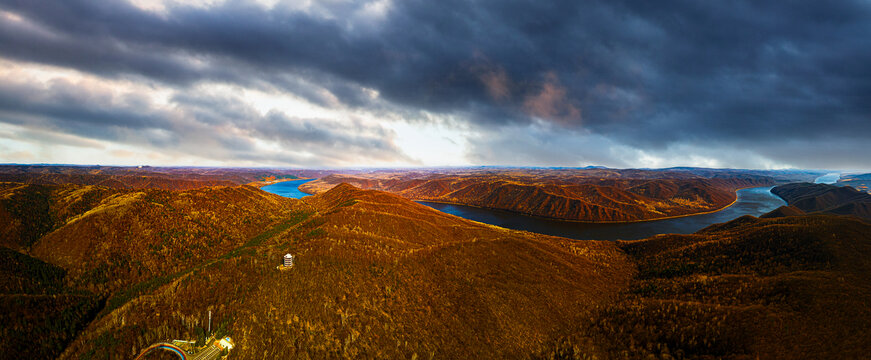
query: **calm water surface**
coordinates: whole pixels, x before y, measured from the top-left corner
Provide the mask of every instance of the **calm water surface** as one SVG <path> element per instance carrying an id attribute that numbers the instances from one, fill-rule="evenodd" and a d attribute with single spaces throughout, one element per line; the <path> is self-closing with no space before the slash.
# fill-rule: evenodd
<path id="1" fill-rule="evenodd" d="M 591 224 L 540 218 L 498 210 L 486 209 L 465 206 L 424 202 L 420 203 L 441 211 L 468 219 L 512 229 L 522 230 L 577 239 L 624 240 L 640 239 L 663 233 L 677 233 L 686 234 L 695 232 L 711 224 L 726 222 L 744 215 L 758 216 L 785 205 L 784 201 L 770 192 L 771 187 L 758 187 L 739 190 L 736 203 L 721 211 L 709 214 L 662 220 L 634 223 L 610 224 Z M 309 195 L 298 190 L 299 185 L 315 179 L 300 180 L 288 181 L 262 187 L 264 191 L 292 198 L 301 198 Z"/>
<path id="2" fill-rule="evenodd" d="M 833 184 L 837 182 L 840 178 L 841 173 L 830 173 L 823 176 L 819 177 L 815 180 L 815 183 L 828 184 Z"/>
<path id="3" fill-rule="evenodd" d="M 692 233 L 712 224 L 726 222 L 744 215 L 759 216 L 786 204 L 783 200 L 770 192 L 771 187 L 758 187 L 739 190 L 737 202 L 726 209 L 714 213 L 646 222 L 614 224 L 590 224 L 539 218 L 503 211 L 477 208 L 467 206 L 419 202 L 423 204 L 447 213 L 477 221 L 507 228 L 578 239 L 618 240 L 617 239 L 631 240 L 644 238 L 663 233 L 674 233 L 685 234 Z"/>
<path id="4" fill-rule="evenodd" d="M 281 182 L 261 187 L 262 190 L 275 194 L 286 197 L 298 199 L 310 195 L 299 190 L 298 187 L 302 184 L 315 180 L 316 179 L 302 179 L 300 180 L 296 180 Z"/>

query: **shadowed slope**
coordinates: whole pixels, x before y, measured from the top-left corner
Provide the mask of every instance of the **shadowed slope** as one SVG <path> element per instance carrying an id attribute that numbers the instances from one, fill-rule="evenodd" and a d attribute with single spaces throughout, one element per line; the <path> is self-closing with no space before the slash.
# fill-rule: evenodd
<path id="1" fill-rule="evenodd" d="M 842 187 L 825 184 L 793 183 L 772 188 L 772 192 L 785 200 L 788 204 L 806 212 L 820 212 L 843 215 L 852 215 L 871 220 L 871 194 L 865 193 L 848 186 Z"/>
<path id="2" fill-rule="evenodd" d="M 692 235 L 662 235 L 639 241 L 618 243 L 638 264 L 638 276 L 623 300 L 604 310 L 595 326 L 582 329 L 575 339 L 569 337 L 555 346 L 553 353 L 569 356 L 586 354 L 609 358 L 645 359 L 650 358 L 799 359 L 863 358 L 871 348 L 871 341 L 866 335 L 871 328 L 871 310 L 867 305 L 871 300 L 871 243 L 871 225 L 852 218 L 823 215 L 762 219 L 743 217 L 729 223 L 713 226 Z M 590 344 L 589 337 L 595 339 L 591 348 L 577 347 L 581 344 Z"/>
<path id="3" fill-rule="evenodd" d="M 69 340 L 89 322 L 101 306 L 99 297 L 79 291 L 73 292 L 64 286 L 65 271 L 61 268 L 7 248 L 0 246 L 0 325 L 0 354 L 7 358 L 36 359 L 54 358 L 65 348 Z"/>
<path id="4" fill-rule="evenodd" d="M 797 216 L 806 215 L 806 213 L 800 209 L 794 206 L 790 206 L 782 206 L 768 213 L 761 215 L 760 218 L 772 218 L 792 216 Z"/>
<path id="5" fill-rule="evenodd" d="M 97 205 L 106 198 L 118 194 L 120 190 L 94 186 L 64 185 L 39 185 L 16 183 L 0 183 L 0 223 L 8 224 L 0 230 L 1 245 L 20 250 L 27 248 L 45 235 L 61 226 L 70 219 L 84 213 Z"/>

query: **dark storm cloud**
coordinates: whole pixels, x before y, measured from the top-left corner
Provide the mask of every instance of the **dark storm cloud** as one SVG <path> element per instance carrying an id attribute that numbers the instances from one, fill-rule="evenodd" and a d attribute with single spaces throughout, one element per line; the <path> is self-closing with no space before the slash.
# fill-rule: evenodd
<path id="1" fill-rule="evenodd" d="M 228 159 L 247 160 L 274 165 L 307 166 L 347 166 L 359 161 L 388 161 L 401 160 L 414 163 L 392 143 L 394 134 L 378 126 L 367 126 L 353 119 L 339 123 L 334 120 L 290 117 L 278 111 L 262 115 L 239 98 L 202 95 L 180 95 L 170 100 L 172 105 L 160 105 L 134 94 L 109 92 L 106 84 L 81 83 L 77 84 L 56 80 L 45 86 L 26 83 L 0 83 L 0 123 L 12 124 L 24 129 L 0 137 L 52 145 L 98 148 L 104 147 L 101 143 L 87 139 L 105 140 L 173 154 L 190 155 L 221 161 Z M 257 141 L 277 142 L 283 149 L 273 151 L 257 147 Z"/>
<path id="2" fill-rule="evenodd" d="M 770 150 L 781 144 L 817 142 L 819 146 L 862 142 L 871 132 L 871 12 L 868 1 L 721 2 L 689 1 L 394 1 L 382 19 L 359 19 L 364 3 L 325 5 L 317 11 L 301 12 L 280 4 L 269 9 L 242 1 L 230 1 L 212 8 L 170 7 L 165 15 L 147 12 L 120 1 L 65 0 L 1 0 L 0 8 L 23 17 L 26 21 L 0 20 L 0 52 L 5 57 L 70 67 L 104 76 L 139 76 L 180 87 L 205 80 L 278 87 L 321 105 L 331 105 L 332 97 L 311 89 L 312 82 L 330 91 L 345 107 L 379 107 L 363 88 L 377 89 L 382 99 L 400 108 L 463 116 L 494 146 L 482 152 L 504 152 L 511 143 L 500 127 L 515 127 L 542 121 L 554 123 L 554 133 L 580 131 L 642 149 L 661 150 L 677 144 L 733 146 L 768 154 L 785 163 L 806 163 L 806 151 L 783 155 Z M 857 166 L 871 167 L 871 160 L 855 150 L 834 154 Z M 290 133 L 305 133 L 306 127 L 297 123 Z M 822 159 L 807 165 L 826 166 Z"/>
<path id="3" fill-rule="evenodd" d="M 148 101 L 134 95 L 118 96 L 104 89 L 90 89 L 87 85 L 74 83 L 64 80 L 54 80 L 45 87 L 24 83 L 0 82 L 0 122 L 33 127 L 37 126 L 91 138 L 106 140 L 122 140 L 125 133 L 141 131 L 152 145 L 164 145 L 168 140 L 166 136 L 147 136 L 154 133 L 153 130 L 164 130 L 165 135 L 173 126 L 173 117 L 168 112 L 154 111 L 143 104 Z"/>
<path id="4" fill-rule="evenodd" d="M 96 141 L 80 138 L 73 136 L 42 131 L 26 130 L 8 133 L 0 132 L 0 138 L 19 141 L 22 140 L 32 142 L 59 145 L 63 145 L 67 146 L 84 148 L 105 149 L 103 145 Z"/>
<path id="5" fill-rule="evenodd" d="M 172 101 L 185 111 L 185 116 L 209 127 L 230 127 L 244 131 L 246 136 L 232 138 L 223 142 L 225 147 L 239 151 L 250 152 L 249 158 L 257 156 L 250 140 L 257 139 L 277 142 L 289 149 L 307 151 L 317 155 L 317 161 L 324 161 L 320 165 L 327 164 L 352 165 L 355 157 L 361 157 L 365 159 L 387 161 L 394 160 L 415 161 L 408 158 L 393 143 L 393 133 L 383 128 L 366 125 L 353 118 L 338 120 L 293 117 L 278 111 L 271 111 L 262 115 L 238 98 L 179 95 Z M 310 161 L 307 165 L 318 165 Z"/>

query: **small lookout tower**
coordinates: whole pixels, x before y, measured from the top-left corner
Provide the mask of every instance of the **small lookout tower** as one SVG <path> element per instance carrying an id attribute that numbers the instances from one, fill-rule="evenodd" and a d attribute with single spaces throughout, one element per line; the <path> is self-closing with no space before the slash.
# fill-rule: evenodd
<path id="1" fill-rule="evenodd" d="M 284 255 L 283 260 L 283 267 L 284 267 L 288 268 L 293 266 L 294 261 L 294 257 L 292 254 L 288 253 L 289 254 Z"/>

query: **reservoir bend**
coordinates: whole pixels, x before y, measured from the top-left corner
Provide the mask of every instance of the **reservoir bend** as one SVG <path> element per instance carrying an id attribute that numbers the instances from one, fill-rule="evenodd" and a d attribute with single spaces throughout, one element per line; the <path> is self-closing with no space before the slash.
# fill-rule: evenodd
<path id="1" fill-rule="evenodd" d="M 630 240 L 646 238 L 657 234 L 670 233 L 687 234 L 695 232 L 712 224 L 726 222 L 744 215 L 759 216 L 786 204 L 783 200 L 770 192 L 771 187 L 756 187 L 737 191 L 737 202 L 719 212 L 668 219 L 629 223 L 582 223 L 535 217 L 504 211 L 457 205 L 422 202 L 421 203 L 447 213 L 473 220 L 502 227 L 576 239 L 617 240 L 617 239 Z"/>
<path id="2" fill-rule="evenodd" d="M 722 210 L 712 213 L 676 218 L 632 223 L 582 223 L 535 217 L 506 211 L 458 205 L 418 201 L 422 204 L 447 213 L 468 219 L 511 229 L 527 231 L 576 239 L 617 240 L 617 239 L 630 240 L 645 238 L 658 234 L 669 233 L 687 234 L 695 232 L 712 224 L 726 222 L 744 215 L 759 216 L 786 204 L 783 200 L 770 192 L 771 187 L 757 187 L 737 190 L 737 202 Z M 298 190 L 299 185 L 315 179 L 304 179 L 282 182 L 262 187 L 264 191 L 292 198 L 300 198 L 309 195 Z"/>

